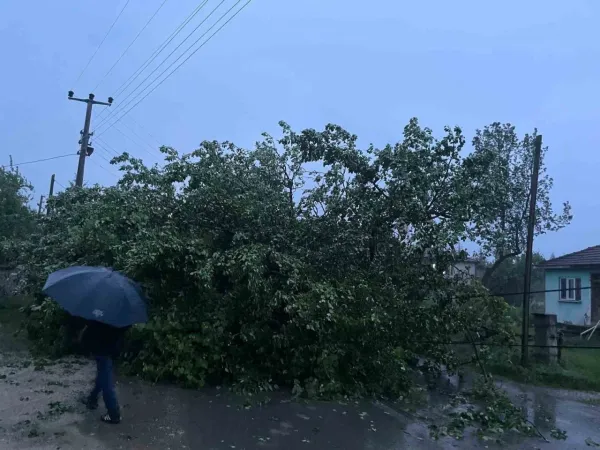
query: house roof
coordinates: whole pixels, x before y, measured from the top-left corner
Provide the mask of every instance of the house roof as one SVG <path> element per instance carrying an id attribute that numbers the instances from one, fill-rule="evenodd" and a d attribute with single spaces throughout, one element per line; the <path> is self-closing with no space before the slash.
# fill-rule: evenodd
<path id="1" fill-rule="evenodd" d="M 537 265 L 538 267 L 548 269 L 552 268 L 576 266 L 589 266 L 600 265 L 600 245 L 589 247 L 585 249 L 545 261 Z"/>
<path id="2" fill-rule="evenodd" d="M 457 261 L 458 262 L 474 263 L 477 264 L 484 265 L 487 263 L 483 259 L 475 257 L 467 257 L 466 259 Z"/>

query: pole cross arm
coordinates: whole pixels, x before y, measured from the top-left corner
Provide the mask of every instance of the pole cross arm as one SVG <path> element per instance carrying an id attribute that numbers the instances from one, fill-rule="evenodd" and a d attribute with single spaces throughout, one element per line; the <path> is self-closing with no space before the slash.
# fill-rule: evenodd
<path id="1" fill-rule="evenodd" d="M 102 102 L 94 100 L 94 94 L 89 94 L 89 97 L 86 99 L 74 97 L 74 92 L 69 90 L 68 95 L 68 99 L 82 102 L 96 104 L 108 106 L 111 106 L 114 98 L 110 97 L 108 98 L 108 102 Z"/>
<path id="2" fill-rule="evenodd" d="M 96 100 L 85 99 L 73 97 L 69 97 L 68 99 L 71 100 L 83 102 L 88 103 L 103 105 L 107 106 L 111 106 L 113 104 L 112 103 L 96 101 Z"/>
<path id="3" fill-rule="evenodd" d="M 83 102 L 88 103 L 90 100 L 89 99 L 85 99 L 73 97 L 68 97 L 69 100 L 71 100 Z"/>

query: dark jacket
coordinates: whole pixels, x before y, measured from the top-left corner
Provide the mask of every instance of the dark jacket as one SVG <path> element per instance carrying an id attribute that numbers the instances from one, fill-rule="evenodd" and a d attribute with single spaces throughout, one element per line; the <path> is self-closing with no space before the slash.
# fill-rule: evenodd
<path id="1" fill-rule="evenodd" d="M 114 327 L 95 321 L 88 321 L 87 326 L 83 333 L 82 342 L 84 348 L 95 356 L 107 356 L 116 359 L 121 351 L 123 346 L 124 338 L 126 331 L 131 327 L 119 328 Z"/>

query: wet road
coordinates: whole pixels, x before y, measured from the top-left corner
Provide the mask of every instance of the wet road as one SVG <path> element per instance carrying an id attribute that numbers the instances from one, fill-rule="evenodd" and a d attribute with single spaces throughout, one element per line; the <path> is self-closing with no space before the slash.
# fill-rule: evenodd
<path id="1" fill-rule="evenodd" d="M 509 395 L 515 404 L 521 407 L 529 419 L 552 443 L 541 445 L 538 448 L 553 449 L 600 448 L 600 396 L 595 394 L 522 385 L 508 382 L 499 383 Z M 566 430 L 568 438 L 564 441 L 551 439 L 552 429 Z"/>
<path id="2" fill-rule="evenodd" d="M 410 414 L 397 406 L 367 401 L 355 403 L 291 401 L 289 395 L 282 392 L 268 393 L 264 403 L 246 404 L 243 399 L 219 389 L 185 390 L 170 386 L 153 385 L 136 380 L 121 380 L 117 388 L 123 411 L 123 423 L 116 426 L 104 424 L 99 421 L 101 411 L 89 412 L 77 402 L 78 396 L 89 389 L 95 369 L 90 361 L 70 358 L 46 365 L 35 362 L 23 346 L 8 345 L 5 336 L 0 341 L 0 449 L 45 450 L 139 450 L 200 449 L 204 450 L 297 449 L 390 450 L 403 449 L 427 450 L 432 449 L 590 449 L 600 442 L 600 396 L 525 386 L 508 383 L 503 385 L 515 403 L 523 407 L 529 418 L 550 442 L 541 439 L 504 436 L 505 443 L 482 442 L 471 436 L 459 441 L 449 438 L 434 442 L 429 436 L 428 423 L 440 423 L 447 412 L 442 409 L 447 398 L 431 392 L 426 406 Z M 568 432 L 566 441 L 551 439 L 551 429 L 559 428 Z"/>
<path id="3" fill-rule="evenodd" d="M 600 400 L 596 397 L 529 387 L 525 389 L 513 384 L 505 385 L 510 395 L 528 411 L 529 418 L 551 442 L 547 443 L 540 439 L 509 439 L 509 444 L 499 446 L 489 442 L 483 443 L 474 438 L 458 441 L 448 438 L 435 442 L 429 436 L 427 422 L 441 416 L 435 401 L 415 415 L 377 402 L 340 403 L 291 401 L 286 393 L 270 393 L 264 404 L 246 405 L 243 399 L 217 389 L 193 391 L 167 386 L 155 386 L 134 380 L 119 382 L 118 390 L 123 409 L 124 422 L 117 426 L 103 424 L 98 421 L 100 411 L 90 413 L 77 403 L 77 395 L 87 389 L 93 376 L 93 367 L 89 362 L 72 359 L 41 368 L 26 364 L 25 353 L 19 356 L 0 356 L 0 447 L 28 450 L 113 449 L 204 449 L 209 450 L 248 449 L 331 449 L 362 450 L 483 448 L 546 449 L 568 449 L 591 448 L 585 442 L 600 442 Z M 566 442 L 550 439 L 550 430 L 557 427 L 566 430 L 568 435 Z"/>
<path id="4" fill-rule="evenodd" d="M 378 403 L 366 402 L 336 403 L 292 401 L 286 393 L 271 393 L 258 404 L 251 406 L 241 398 L 217 389 L 193 391 L 166 386 L 153 386 L 135 380 L 120 382 L 117 389 L 123 410 L 123 422 L 117 426 L 103 424 L 98 419 L 101 411 L 91 413 L 77 403 L 78 395 L 89 387 L 93 372 L 91 364 L 72 359 L 36 370 L 35 364 L 26 364 L 18 357 L 7 359 L 5 355 L 0 370 L 0 448 L 32 449 L 204 449 L 208 450 L 245 449 L 370 449 L 375 450 L 407 448 L 432 449 L 455 448 L 429 440 L 427 424 L 416 424 L 410 417 Z"/>
<path id="5" fill-rule="evenodd" d="M 126 421 L 119 430 L 119 440 L 114 435 L 108 440 L 116 446 L 121 438 L 128 440 L 139 448 L 180 448 L 216 450 L 235 449 L 305 449 L 309 448 L 328 449 L 380 449 L 417 448 L 417 444 L 430 441 L 426 426 L 412 432 L 410 436 L 404 432 L 409 419 L 385 410 L 371 403 L 312 403 L 290 401 L 288 396 L 278 393 L 270 395 L 270 401 L 260 406 L 247 406 L 239 399 L 214 389 L 198 392 L 193 392 L 155 386 L 150 393 L 137 382 L 121 386 L 120 392 L 122 396 Z M 103 434 L 101 424 L 94 422 L 87 422 L 81 426 L 82 431 Z M 423 448 L 441 448 L 434 444 Z"/>

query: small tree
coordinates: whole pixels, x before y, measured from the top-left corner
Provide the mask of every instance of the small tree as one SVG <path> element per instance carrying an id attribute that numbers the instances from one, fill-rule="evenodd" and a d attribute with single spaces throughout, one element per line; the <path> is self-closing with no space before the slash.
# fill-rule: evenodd
<path id="1" fill-rule="evenodd" d="M 28 204 L 31 199 L 31 193 L 32 187 L 19 171 L 11 165 L 8 169 L 0 167 L 0 264 L 13 263 L 14 249 L 20 240 L 26 238 L 31 232 L 35 224 L 35 217 L 33 211 L 29 208 Z"/>
<path id="2" fill-rule="evenodd" d="M 525 250 L 529 209 L 531 180 L 533 168 L 534 146 L 537 130 L 520 139 L 517 134 L 513 125 L 496 122 L 477 131 L 473 141 L 473 157 L 485 161 L 488 171 L 477 180 L 477 184 L 473 186 L 477 200 L 482 203 L 474 207 L 470 237 L 480 245 L 482 253 L 487 257 L 494 257 L 494 263 L 487 269 L 482 282 L 487 286 L 492 274 L 506 259 L 520 255 Z M 553 180 L 547 172 L 544 162 L 547 147 L 543 147 L 541 155 L 536 210 L 535 236 L 558 230 L 569 224 L 572 219 L 570 203 L 564 201 L 560 213 L 555 213 L 550 198 Z"/>

